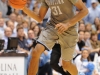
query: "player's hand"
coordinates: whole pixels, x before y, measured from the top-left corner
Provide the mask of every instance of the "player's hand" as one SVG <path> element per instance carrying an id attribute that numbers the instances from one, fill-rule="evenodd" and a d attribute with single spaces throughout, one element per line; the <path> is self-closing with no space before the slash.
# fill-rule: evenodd
<path id="1" fill-rule="evenodd" d="M 65 31 L 69 28 L 69 25 L 68 24 L 60 23 L 56 25 L 55 28 L 55 30 L 56 28 L 59 33 L 63 33 Z"/>

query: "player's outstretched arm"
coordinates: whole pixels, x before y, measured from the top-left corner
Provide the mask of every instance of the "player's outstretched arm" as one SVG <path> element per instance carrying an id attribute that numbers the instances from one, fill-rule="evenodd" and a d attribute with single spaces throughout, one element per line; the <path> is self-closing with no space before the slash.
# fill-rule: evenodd
<path id="1" fill-rule="evenodd" d="M 79 21 L 83 18 L 88 14 L 88 10 L 84 3 L 83 4 L 82 0 L 78 0 L 74 5 L 78 8 L 76 9 L 79 9 L 79 13 L 73 17 L 73 18 L 69 20 L 69 27 L 73 26 Z"/>
<path id="2" fill-rule="evenodd" d="M 22 9 L 28 16 L 33 18 L 40 23 L 43 19 L 48 9 L 49 8 L 43 7 L 41 6 L 40 10 L 39 11 L 39 15 L 37 15 L 29 9 L 26 7 L 25 7 Z"/>

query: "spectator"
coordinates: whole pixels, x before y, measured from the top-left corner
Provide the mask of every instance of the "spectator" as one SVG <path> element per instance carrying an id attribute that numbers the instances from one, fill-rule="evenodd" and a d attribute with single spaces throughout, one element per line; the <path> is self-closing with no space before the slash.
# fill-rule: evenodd
<path id="1" fill-rule="evenodd" d="M 89 22 L 87 25 L 86 23 L 85 30 L 91 32 L 92 30 L 92 26 Z"/>
<path id="2" fill-rule="evenodd" d="M 81 31 L 85 31 L 85 24 L 79 24 L 79 29 L 77 30 Z"/>
<path id="3" fill-rule="evenodd" d="M 12 30 L 12 37 L 17 37 L 16 27 L 15 29 L 14 24 L 13 22 L 9 20 L 9 21 L 6 22 L 7 27 L 10 27 Z"/>
<path id="4" fill-rule="evenodd" d="M 26 33 L 27 35 L 29 27 L 29 24 L 25 19 L 22 23 L 24 31 L 24 33 Z"/>
<path id="5" fill-rule="evenodd" d="M 20 27 L 20 25 L 17 29 L 18 42 L 18 53 L 27 53 L 28 55 L 28 57 L 26 59 L 26 66 L 27 68 L 26 68 L 28 71 L 28 68 L 30 60 L 31 56 L 30 57 L 31 49 L 31 45 L 28 43 L 26 38 L 25 37 L 24 31 L 23 27 Z"/>
<path id="6" fill-rule="evenodd" d="M 19 28 L 23 28 L 23 26 L 22 22 L 21 24 L 17 24 L 17 30 Z M 27 33 L 24 32 L 24 36 L 27 40 L 28 35 L 27 37 Z M 23 29 L 23 30 L 24 30 L 25 29 Z"/>
<path id="7" fill-rule="evenodd" d="M 17 19 L 16 20 L 18 24 L 21 24 L 23 22 L 23 18 L 22 15 L 17 15 Z"/>
<path id="8" fill-rule="evenodd" d="M 74 61 L 75 64 L 78 70 L 79 75 L 91 75 L 93 74 L 86 74 L 89 73 L 89 72 L 92 73 L 93 73 L 94 69 L 94 65 L 93 62 L 91 67 L 93 67 L 92 72 L 91 72 L 90 72 L 90 71 L 88 67 L 86 66 L 88 66 L 90 61 L 91 61 L 89 55 L 89 51 L 85 49 L 83 50 L 82 51 L 81 55 L 78 56 Z"/>
<path id="9" fill-rule="evenodd" d="M 23 28 L 22 22 L 21 24 L 17 24 L 16 30 L 17 29 L 21 27 Z"/>
<path id="10" fill-rule="evenodd" d="M 31 47 L 34 41 L 34 37 L 35 38 L 33 30 L 29 30 L 28 33 L 28 37 L 27 41 L 30 46 Z"/>
<path id="11" fill-rule="evenodd" d="M 18 23 L 16 21 L 17 15 L 15 13 L 11 13 L 9 17 L 9 19 L 13 22 L 15 27 L 16 27 Z"/>
<path id="12" fill-rule="evenodd" d="M 80 52 L 82 48 L 83 47 L 85 46 L 84 37 L 84 31 L 79 31 L 79 41 L 77 42 Z"/>
<path id="13" fill-rule="evenodd" d="M 93 23 L 92 28 L 95 32 L 97 30 L 97 26 L 100 25 L 100 21 L 98 17 L 96 17 L 94 21 L 94 25 Z"/>
<path id="14" fill-rule="evenodd" d="M 85 31 L 84 36 L 85 47 L 86 46 L 91 48 L 89 49 L 92 49 L 90 41 L 91 33 L 89 31 Z"/>
<path id="15" fill-rule="evenodd" d="M 41 30 L 39 26 L 34 26 L 34 28 L 32 30 L 34 31 L 35 37 L 36 38 L 38 38 L 41 32 Z"/>
<path id="16" fill-rule="evenodd" d="M 12 33 L 12 29 L 10 27 L 6 27 L 4 31 L 4 37 L 2 39 L 6 40 L 5 41 L 4 49 L 7 49 L 8 41 L 8 37 L 11 37 Z"/>
<path id="17" fill-rule="evenodd" d="M 29 54 L 31 53 L 28 51 L 30 51 L 29 48 L 27 40 L 26 41 L 24 31 L 22 27 L 19 27 L 17 30 L 18 43 L 18 50 L 21 52 L 23 52 Z"/>
<path id="18" fill-rule="evenodd" d="M 96 52 L 99 52 L 100 48 L 100 41 L 98 41 L 97 32 L 95 31 L 94 30 L 91 34 L 91 39 L 90 43 L 91 41 L 91 46 L 94 51 L 94 52 L 90 54 L 91 60 L 93 61 L 94 60 L 94 56 Z"/>
<path id="19" fill-rule="evenodd" d="M 7 0 L 0 0 L 0 12 L 2 12 L 3 19 L 4 18 L 8 17 L 7 16 L 8 7 L 7 6 Z"/>
<path id="20" fill-rule="evenodd" d="M 30 29 L 33 29 L 36 25 L 37 27 L 37 23 L 34 21 L 33 20 L 30 24 Z"/>
<path id="21" fill-rule="evenodd" d="M 88 8 L 89 12 L 89 14 L 84 18 L 85 24 L 89 23 L 93 24 L 96 17 L 99 17 L 100 19 L 100 9 L 98 8 L 97 7 L 97 1 L 96 0 L 92 0 L 91 2 L 92 6 Z M 95 14 L 95 15 L 94 16 L 94 14 Z"/>

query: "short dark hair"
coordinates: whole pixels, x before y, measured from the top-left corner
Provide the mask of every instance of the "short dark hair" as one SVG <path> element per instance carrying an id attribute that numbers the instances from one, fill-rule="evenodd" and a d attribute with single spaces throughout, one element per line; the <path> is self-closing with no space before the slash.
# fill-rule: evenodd
<path id="1" fill-rule="evenodd" d="M 17 33 L 20 29 L 23 29 L 23 27 L 18 27 L 17 29 Z"/>
<path id="2" fill-rule="evenodd" d="M 95 31 L 92 31 L 91 34 L 90 40 L 92 37 L 92 36 L 97 35 L 99 34 Z"/>

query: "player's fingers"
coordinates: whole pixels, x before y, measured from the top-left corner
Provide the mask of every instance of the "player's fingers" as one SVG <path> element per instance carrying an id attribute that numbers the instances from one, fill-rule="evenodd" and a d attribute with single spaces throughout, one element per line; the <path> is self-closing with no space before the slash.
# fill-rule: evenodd
<path id="1" fill-rule="evenodd" d="M 62 26 L 58 28 L 58 32 L 61 33 L 66 29 Z"/>
<path id="2" fill-rule="evenodd" d="M 62 24 L 57 24 L 55 27 L 55 29 L 58 29 L 61 25 Z"/>

